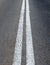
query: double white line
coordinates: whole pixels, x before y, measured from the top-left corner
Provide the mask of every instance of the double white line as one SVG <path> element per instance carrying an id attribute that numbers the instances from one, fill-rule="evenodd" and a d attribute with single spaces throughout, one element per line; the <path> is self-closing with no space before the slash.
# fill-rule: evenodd
<path id="1" fill-rule="evenodd" d="M 26 0 L 26 65 L 35 65 L 34 57 L 33 46 L 32 37 L 31 30 L 31 26 L 30 23 L 31 25 L 30 21 L 30 17 L 29 8 L 29 4 L 28 0 Z M 25 5 L 25 0 L 23 0 L 21 11 L 19 22 L 19 25 L 17 35 L 16 42 L 14 55 L 13 64 L 11 65 L 21 65 L 21 61 L 22 53 L 22 46 L 23 32 L 23 24 L 24 22 L 23 23 L 24 19 Z"/>

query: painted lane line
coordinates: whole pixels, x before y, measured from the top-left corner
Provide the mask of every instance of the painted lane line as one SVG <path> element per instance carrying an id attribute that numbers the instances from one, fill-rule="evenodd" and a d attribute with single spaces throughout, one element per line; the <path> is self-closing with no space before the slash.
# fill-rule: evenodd
<path id="1" fill-rule="evenodd" d="M 34 54 L 33 47 L 33 43 L 32 36 L 31 29 L 30 16 L 29 6 L 29 2 L 30 1 L 26 0 L 26 65 L 35 65 Z"/>
<path id="2" fill-rule="evenodd" d="M 21 65 L 21 61 L 22 51 L 22 44 L 23 32 L 23 26 L 24 16 L 25 4 L 25 0 L 23 0 L 22 5 L 20 17 L 19 21 L 19 25 L 17 35 L 16 41 L 15 48 L 14 56 L 13 63 L 12 65 Z"/>

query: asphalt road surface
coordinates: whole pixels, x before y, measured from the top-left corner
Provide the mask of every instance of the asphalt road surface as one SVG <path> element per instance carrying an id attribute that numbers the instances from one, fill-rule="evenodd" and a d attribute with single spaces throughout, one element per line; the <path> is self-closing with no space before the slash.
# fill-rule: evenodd
<path id="1" fill-rule="evenodd" d="M 42 0 L 43 1 L 39 0 L 38 1 L 36 0 L 0 0 L 0 65 L 50 65 L 50 5 L 46 2 Z"/>

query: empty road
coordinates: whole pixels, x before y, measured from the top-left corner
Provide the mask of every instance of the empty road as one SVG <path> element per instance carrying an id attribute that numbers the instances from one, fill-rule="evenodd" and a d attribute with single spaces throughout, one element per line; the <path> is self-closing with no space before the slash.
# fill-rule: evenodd
<path id="1" fill-rule="evenodd" d="M 0 0 L 0 65 L 50 65 L 50 2 L 47 2 L 47 0 L 46 1 L 44 0 L 45 1 L 41 0 L 43 1 L 39 0 L 38 1 L 36 0 Z"/>

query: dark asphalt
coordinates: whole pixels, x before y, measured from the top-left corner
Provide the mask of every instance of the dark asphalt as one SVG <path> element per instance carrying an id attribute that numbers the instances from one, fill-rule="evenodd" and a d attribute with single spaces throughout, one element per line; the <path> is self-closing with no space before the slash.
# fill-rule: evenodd
<path id="1" fill-rule="evenodd" d="M 35 59 L 35 65 L 50 65 L 50 7 L 49 9 L 50 5 L 47 4 L 49 3 L 44 1 L 38 0 L 39 1 L 35 0 L 29 0 L 30 11 L 31 25 L 33 40 L 34 53 Z M 17 32 L 18 28 L 18 26 L 20 14 L 22 2 L 22 0 L 11 0 L 7 1 L 9 0 L 5 1 L 7 0 L 4 1 L 2 0 L 2 4 L 1 1 L 0 2 L 1 3 L 0 6 L 0 65 L 12 65 L 14 52 L 15 45 Z M 26 23 L 25 25 L 26 19 L 24 16 L 24 26 L 23 30 L 24 30 L 23 42 L 23 46 L 22 49 L 23 47 L 22 52 L 22 61 L 21 65 L 26 65 L 26 38 L 25 40 L 26 36 L 26 28 L 25 30 L 26 26 Z"/>
<path id="2" fill-rule="evenodd" d="M 46 5 L 47 4 L 39 0 L 38 1 L 36 0 L 30 0 L 30 10 L 31 20 L 32 28 L 33 42 L 34 51 L 35 55 L 34 53 L 35 57 L 35 65 L 50 65 L 50 10 L 47 8 L 50 6 Z"/>

